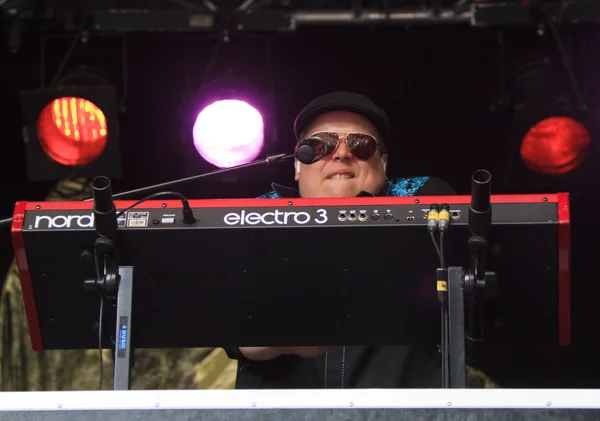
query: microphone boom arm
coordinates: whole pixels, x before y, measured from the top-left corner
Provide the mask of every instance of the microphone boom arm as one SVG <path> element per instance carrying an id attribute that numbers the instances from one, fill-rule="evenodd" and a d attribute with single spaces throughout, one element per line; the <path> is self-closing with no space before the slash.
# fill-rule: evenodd
<path id="1" fill-rule="evenodd" d="M 260 165 L 278 163 L 295 157 L 295 154 L 278 154 L 259 160 L 254 161 L 249 163 L 227 168 L 221 169 L 206 173 L 166 182 L 144 187 L 112 195 L 112 199 L 122 199 L 136 194 L 143 193 L 192 181 L 199 180 L 199 179 L 235 170 Z M 11 224 L 13 217 L 0 220 L 0 227 Z M 92 201 L 94 197 L 87 199 L 83 201 Z"/>
<path id="2" fill-rule="evenodd" d="M 158 184 L 120 193 L 113 195 L 113 199 L 121 199 L 125 197 L 140 193 L 145 193 L 151 191 L 184 183 L 215 175 L 249 167 L 266 164 L 271 164 L 284 161 L 293 158 L 295 155 L 278 154 L 273 156 L 268 157 L 265 159 L 257 160 L 249 163 L 227 168 L 217 170 L 206 173 L 170 181 Z"/>

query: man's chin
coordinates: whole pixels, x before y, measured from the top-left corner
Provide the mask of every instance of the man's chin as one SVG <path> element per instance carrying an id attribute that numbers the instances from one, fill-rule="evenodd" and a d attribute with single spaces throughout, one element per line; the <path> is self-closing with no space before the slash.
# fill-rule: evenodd
<path id="1" fill-rule="evenodd" d="M 324 189 L 322 197 L 354 197 L 358 195 L 361 191 L 357 191 L 357 187 L 352 185 L 339 185 L 335 186 L 328 186 Z"/>

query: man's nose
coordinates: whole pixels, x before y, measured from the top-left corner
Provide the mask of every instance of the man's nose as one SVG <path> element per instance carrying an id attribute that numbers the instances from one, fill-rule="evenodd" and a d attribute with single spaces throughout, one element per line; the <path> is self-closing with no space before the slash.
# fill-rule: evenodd
<path id="1" fill-rule="evenodd" d="M 339 142 L 336 149 L 333 154 L 332 158 L 335 159 L 349 159 L 353 156 L 352 155 L 348 149 L 346 143 L 345 139 L 341 138 Z"/>

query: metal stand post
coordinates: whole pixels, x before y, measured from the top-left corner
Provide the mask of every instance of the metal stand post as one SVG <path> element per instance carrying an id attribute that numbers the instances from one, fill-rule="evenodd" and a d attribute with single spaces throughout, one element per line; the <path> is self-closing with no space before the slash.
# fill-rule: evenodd
<path id="1" fill-rule="evenodd" d="M 463 267 L 449 267 L 448 272 L 449 320 L 450 346 L 449 354 L 450 366 L 450 388 L 466 388 L 466 361 L 465 344 L 466 340 L 465 329 L 465 318 L 464 295 L 462 285 L 463 271 Z"/>
<path id="2" fill-rule="evenodd" d="M 119 267 L 120 280 L 118 290 L 117 298 L 115 348 L 114 367 L 114 390 L 129 390 L 132 364 L 132 358 L 133 352 L 131 348 L 132 316 L 132 305 L 133 267 L 128 266 L 124 267 Z"/>

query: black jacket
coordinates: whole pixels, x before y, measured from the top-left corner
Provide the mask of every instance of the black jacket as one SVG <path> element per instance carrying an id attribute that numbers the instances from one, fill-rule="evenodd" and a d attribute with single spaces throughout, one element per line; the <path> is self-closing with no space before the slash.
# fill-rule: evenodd
<path id="1" fill-rule="evenodd" d="M 269 361 L 251 361 L 241 355 L 238 348 L 225 348 L 229 357 L 238 360 L 238 368 L 236 388 L 241 389 L 332 388 L 441 388 L 441 357 L 437 347 L 393 346 L 371 347 L 332 347 L 327 353 L 315 358 L 305 358 L 293 355 L 285 355 Z M 395 179 L 387 181 L 379 196 L 454 195 L 455 191 L 444 181 L 430 177 L 412 177 L 414 178 Z M 295 189 L 273 185 L 273 191 L 260 197 L 280 198 L 300 197 Z M 369 195 L 363 192 L 360 196 Z"/>

